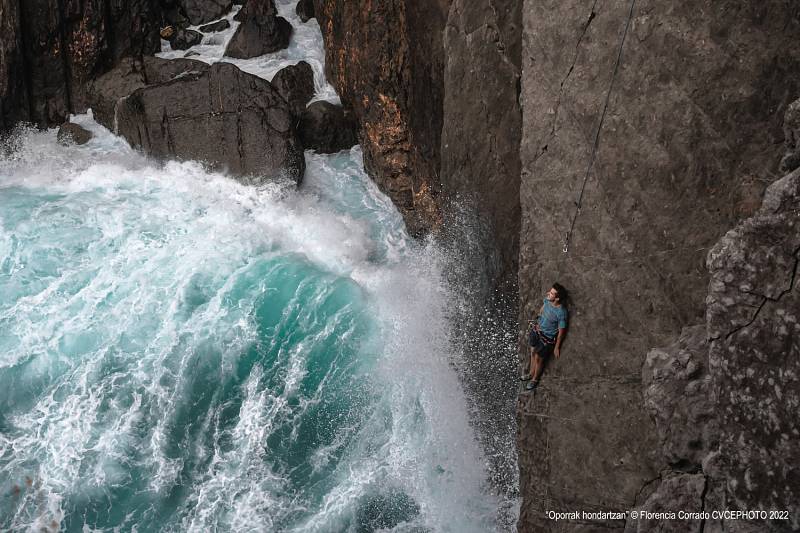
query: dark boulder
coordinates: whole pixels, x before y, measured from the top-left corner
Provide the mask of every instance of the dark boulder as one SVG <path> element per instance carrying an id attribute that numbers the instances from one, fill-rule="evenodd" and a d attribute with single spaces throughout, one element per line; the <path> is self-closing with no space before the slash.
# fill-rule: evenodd
<path id="1" fill-rule="evenodd" d="M 230 28 L 230 23 L 227 19 L 223 19 L 216 22 L 211 23 L 200 27 L 199 30 L 204 33 L 210 33 L 223 31 Z"/>
<path id="2" fill-rule="evenodd" d="M 186 50 L 191 47 L 201 43 L 203 37 L 202 33 L 188 29 L 177 29 L 169 42 L 171 47 L 176 50 Z"/>
<path id="3" fill-rule="evenodd" d="M 100 77 L 89 85 L 88 96 L 95 120 L 112 131 L 116 131 L 115 119 L 116 109 L 119 100 L 150 84 L 165 83 L 182 74 L 193 72 L 202 72 L 208 69 L 208 64 L 199 61 L 184 59 L 169 60 L 155 57 L 146 57 L 142 62 L 129 58 L 123 60 L 116 68 Z"/>
<path id="4" fill-rule="evenodd" d="M 288 47 L 292 31 L 292 26 L 286 19 L 278 16 L 273 0 L 249 0 L 237 15 L 241 23 L 227 47 L 224 55 L 235 58 L 247 59 L 274 52 Z"/>
<path id="5" fill-rule="evenodd" d="M 229 12 L 233 4 L 232 0 L 182 0 L 181 2 L 184 13 L 192 25 L 197 25 L 207 23 L 221 17 Z"/>
<path id="6" fill-rule="evenodd" d="M 296 64 L 286 67 L 280 70 L 273 78 L 271 83 L 289 105 L 292 112 L 296 117 L 300 117 L 305 110 L 308 103 L 314 95 L 315 91 L 313 70 L 307 62 L 302 61 Z"/>
<path id="7" fill-rule="evenodd" d="M 297 137 L 288 104 L 268 81 L 244 72 L 229 63 L 217 63 L 200 72 L 184 74 L 166 82 L 140 88 L 119 102 L 118 117 L 118 132 L 132 145 L 155 157 L 205 161 L 215 168 L 226 169 L 235 174 L 259 181 L 268 178 L 283 176 L 298 182 L 302 179 L 305 167 L 302 145 Z"/>
<path id="8" fill-rule="evenodd" d="M 304 147 L 322 153 L 333 153 L 350 148 L 358 143 L 356 132 L 356 123 L 352 115 L 344 110 L 341 106 L 337 106 L 326 101 L 318 101 L 307 107 L 300 120 L 300 137 Z"/>
<path id="9" fill-rule="evenodd" d="M 296 12 L 297 14 L 303 22 L 308 22 L 311 18 L 315 18 L 314 4 L 314 0 L 300 0 L 296 7 Z"/>
<path id="10" fill-rule="evenodd" d="M 92 133 L 76 123 L 64 123 L 59 128 L 57 135 L 57 140 L 59 144 L 66 145 L 72 144 L 79 145 L 85 144 L 93 137 Z"/>

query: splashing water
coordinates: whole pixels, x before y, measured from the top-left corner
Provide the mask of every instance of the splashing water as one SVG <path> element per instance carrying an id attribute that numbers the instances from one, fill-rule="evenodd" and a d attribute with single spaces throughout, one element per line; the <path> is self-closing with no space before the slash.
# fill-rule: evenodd
<path id="1" fill-rule="evenodd" d="M 232 19 L 241 8 L 237 5 L 224 19 L 229 21 L 230 27 L 224 31 L 205 34 L 201 43 L 186 50 L 172 50 L 168 41 L 162 41 L 162 52 L 156 55 L 163 58 L 172 59 L 188 56 L 192 59 L 212 63 L 223 61 L 234 64 L 244 71 L 271 81 L 275 74 L 284 67 L 304 61 L 309 64 L 314 72 L 315 84 L 315 96 L 312 101 L 326 100 L 339 105 L 340 100 L 333 87 L 327 82 L 324 71 L 325 55 L 319 23 L 313 18 L 304 24 L 296 13 L 297 0 L 276 0 L 275 4 L 279 15 L 288 20 L 294 29 L 288 48 L 277 52 L 249 59 L 230 58 L 223 54 L 240 23 Z M 190 26 L 190 29 L 199 30 L 199 26 Z"/>
<path id="2" fill-rule="evenodd" d="M 55 132 L 20 131 L 13 155 L 0 160 L 0 531 L 174 531 L 463 532 L 496 530 L 499 502 L 486 483 L 486 465 L 467 413 L 467 402 L 451 363 L 460 359 L 448 337 L 450 309 L 459 298 L 444 280 L 447 261 L 438 247 L 409 239 L 398 211 L 364 174 L 360 149 L 328 156 L 306 152 L 306 178 L 299 192 L 289 183 L 250 188 L 192 162 L 155 164 L 93 121 L 90 114 L 72 118 L 95 134 L 88 145 L 65 147 L 55 143 Z M 324 51 L 317 21 L 301 22 L 294 12 L 296 0 L 277 0 L 278 11 L 295 26 L 289 49 L 246 61 L 222 57 L 238 22 L 224 32 L 206 35 L 194 59 L 229 62 L 269 80 L 280 68 L 306 59 L 314 68 L 318 99 L 339 100 L 324 76 Z M 161 57 L 182 57 L 167 46 Z"/>
<path id="3" fill-rule="evenodd" d="M 497 504 L 486 492 L 484 462 L 468 420 L 463 393 L 448 360 L 446 308 L 450 296 L 442 278 L 435 247 L 417 245 L 406 236 L 399 214 L 363 173 L 359 149 L 330 156 L 307 153 L 308 169 L 302 190 L 276 184 L 255 190 L 192 163 L 156 164 L 133 151 L 123 142 L 86 116 L 73 118 L 96 134 L 85 147 L 56 145 L 54 132 L 23 132 L 15 156 L 0 162 L 0 529 L 105 530 L 115 527 L 140 530 L 331 531 L 490 531 Z"/>

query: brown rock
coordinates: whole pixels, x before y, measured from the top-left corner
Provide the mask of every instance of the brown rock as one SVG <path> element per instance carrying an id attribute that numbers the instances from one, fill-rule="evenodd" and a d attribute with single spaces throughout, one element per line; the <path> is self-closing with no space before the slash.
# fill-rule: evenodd
<path id="1" fill-rule="evenodd" d="M 439 150 L 442 127 L 442 82 L 444 62 L 441 40 L 449 2 L 398 2 L 379 0 L 366 4 L 344 0 L 315 0 L 315 13 L 325 40 L 327 77 L 337 90 L 345 107 L 352 110 L 359 126 L 366 170 L 379 186 L 393 201 L 403 215 L 411 234 L 421 235 L 440 223 L 440 215 L 434 199 L 438 193 Z"/>

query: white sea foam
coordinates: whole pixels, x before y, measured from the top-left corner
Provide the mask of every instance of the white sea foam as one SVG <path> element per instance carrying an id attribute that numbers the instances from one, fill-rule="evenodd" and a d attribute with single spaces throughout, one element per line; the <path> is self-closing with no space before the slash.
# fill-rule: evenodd
<path id="1" fill-rule="evenodd" d="M 33 204 L 27 211 L 0 204 L 0 292 L 0 317 L 6 349 L 0 358 L 0 380 L 12 378 L 27 407 L 16 405 L 6 420 L 0 447 L 0 484 L 23 487 L 5 526 L 23 530 L 64 525 L 75 506 L 96 505 L 110 493 L 139 482 L 141 506 L 148 510 L 184 485 L 186 492 L 168 528 L 258 530 L 332 531 L 353 521 L 363 503 L 374 492 L 402 491 L 419 509 L 407 522 L 438 531 L 483 531 L 491 529 L 496 502 L 486 493 L 484 461 L 468 420 L 463 393 L 452 368 L 446 309 L 453 296 L 444 284 L 436 247 L 415 245 L 405 233 L 398 213 L 362 172 L 359 149 L 328 157 L 309 153 L 308 175 L 300 192 L 278 184 L 252 189 L 192 162 L 157 164 L 141 156 L 85 115 L 74 119 L 97 134 L 87 146 L 60 147 L 53 132 L 27 132 L 15 158 L 0 161 L 0 195 Z M 311 449 L 307 474 L 320 485 L 318 496 L 299 496 L 289 485 L 296 468 L 269 446 L 307 447 L 305 425 L 338 401 L 351 406 L 334 436 Z M 237 373 L 254 349 L 275 359 L 255 364 L 238 386 Z M 271 298 L 282 304 L 274 318 L 256 320 L 259 307 Z M 203 400 L 205 379 L 231 388 L 230 399 L 218 388 Z M 197 401 L 210 402 L 192 428 L 187 419 Z M 121 515 L 117 523 L 131 526 L 146 514 Z M 317 385 L 309 389 L 308 380 L 321 371 Z M 3 405 L 15 405 L 8 396 L 0 396 Z"/>
<path id="2" fill-rule="evenodd" d="M 279 15 L 287 19 L 294 28 L 288 49 L 250 59 L 238 59 L 225 56 L 225 50 L 240 23 L 232 19 L 240 8 L 235 7 L 225 18 L 231 23 L 230 28 L 221 32 L 206 34 L 202 42 L 186 50 L 172 50 L 168 41 L 162 41 L 162 52 L 157 56 L 170 59 L 180 58 L 190 54 L 191 59 L 203 61 L 210 64 L 222 61 L 234 64 L 244 71 L 271 81 L 275 74 L 284 67 L 305 61 L 312 67 L 315 77 L 315 98 L 311 101 L 324 100 L 339 104 L 340 100 L 334 89 L 327 81 L 325 75 L 325 53 L 318 21 L 312 18 L 304 24 L 294 11 L 299 0 L 276 0 L 276 5 Z M 192 26 L 191 29 L 198 30 L 200 26 Z"/>

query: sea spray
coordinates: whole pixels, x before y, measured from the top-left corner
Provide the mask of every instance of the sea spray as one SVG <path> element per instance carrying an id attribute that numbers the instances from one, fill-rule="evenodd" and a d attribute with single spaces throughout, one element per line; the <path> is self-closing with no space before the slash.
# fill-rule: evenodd
<path id="1" fill-rule="evenodd" d="M 158 164 L 141 156 L 86 116 L 74 118 L 96 135 L 86 146 L 57 146 L 54 132 L 23 132 L 14 157 L 0 161 L 0 499 L 0 529 L 91 529 L 285 531 L 485 531 L 494 529 L 497 505 L 486 484 L 486 463 L 469 422 L 463 392 L 453 368 L 447 313 L 453 295 L 444 280 L 440 249 L 408 239 L 399 214 L 363 173 L 359 149 L 327 157 L 309 153 L 306 180 L 300 192 L 280 182 L 253 189 L 191 162 Z"/>

